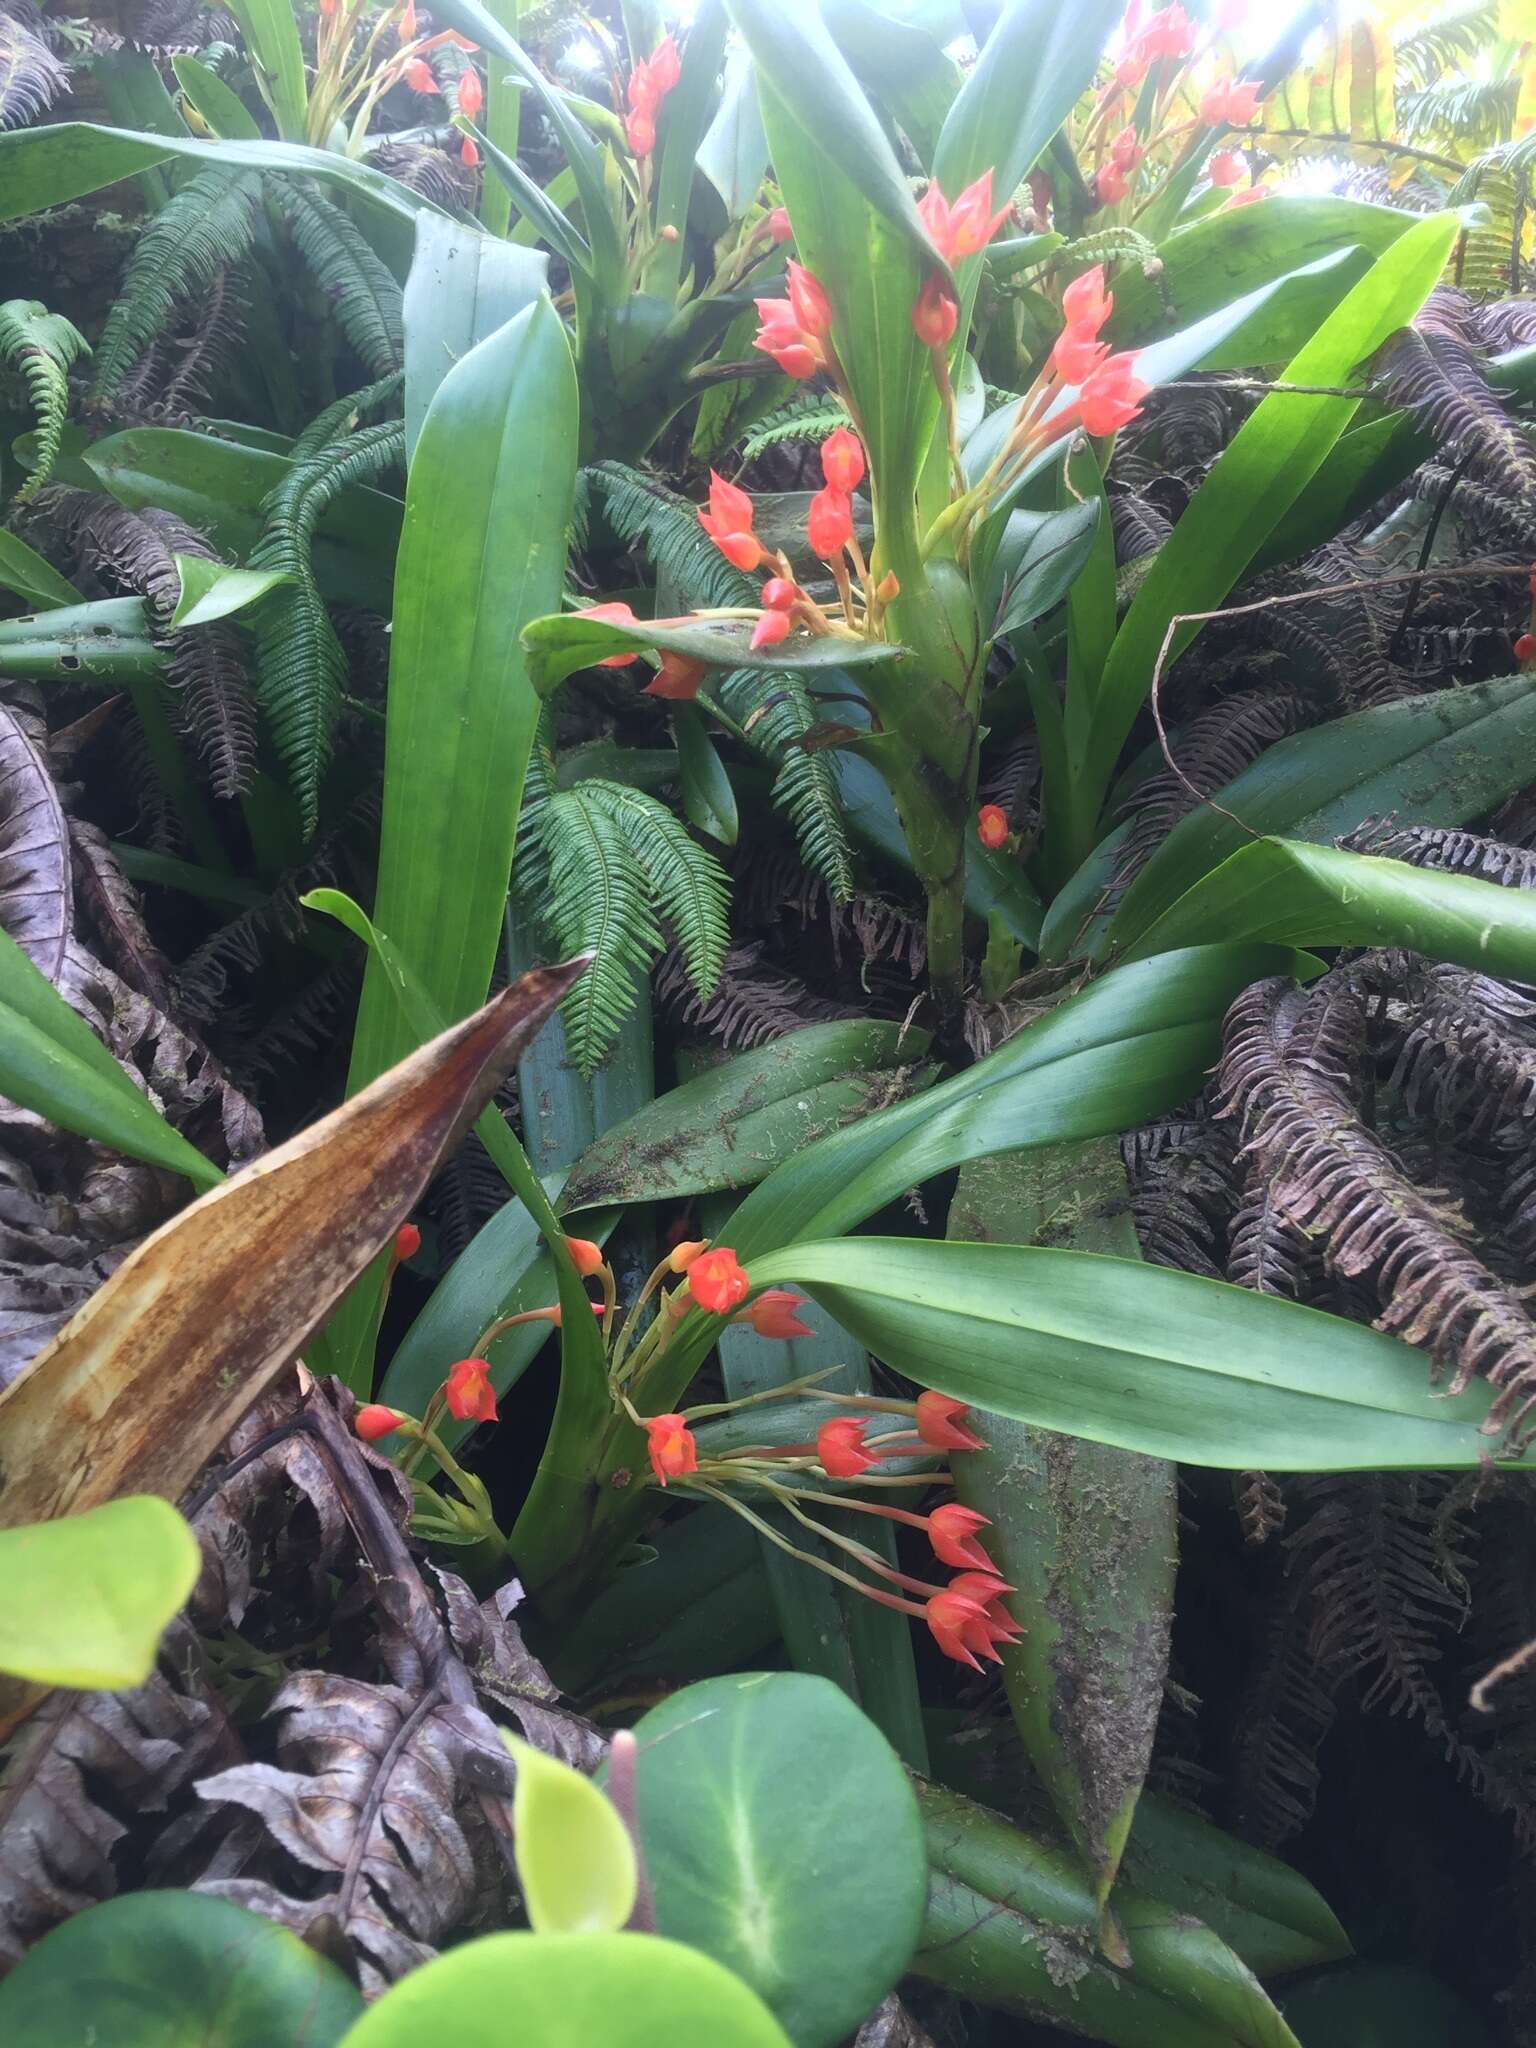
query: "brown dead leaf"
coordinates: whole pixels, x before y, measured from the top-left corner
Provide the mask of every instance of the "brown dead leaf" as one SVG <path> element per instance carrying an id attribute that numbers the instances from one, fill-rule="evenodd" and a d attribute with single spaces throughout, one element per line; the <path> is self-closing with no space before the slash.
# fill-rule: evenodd
<path id="1" fill-rule="evenodd" d="M 283 1369 L 384 1244 L 586 963 L 580 960 L 527 974 L 473 1016 L 444 1032 L 336 1111 L 206 1195 L 145 1241 L 0 1399 L 0 1528 L 86 1510 L 129 1490 L 178 1498 L 242 1415 Z"/>

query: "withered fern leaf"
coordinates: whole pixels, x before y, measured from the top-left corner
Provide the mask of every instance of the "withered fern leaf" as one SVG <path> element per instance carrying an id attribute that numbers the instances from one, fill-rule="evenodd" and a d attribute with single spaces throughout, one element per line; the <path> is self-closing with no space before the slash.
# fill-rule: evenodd
<path id="1" fill-rule="evenodd" d="M 374 481 L 404 461 L 404 429 L 398 422 L 387 421 L 362 429 L 341 443 L 295 463 L 263 505 L 264 528 L 249 557 L 251 567 L 282 570 L 290 580 L 276 588 L 254 611 L 257 695 L 299 805 L 305 834 L 313 833 L 319 816 L 319 796 L 347 674 L 347 663 L 313 570 L 312 541 L 316 525 L 336 497 L 349 486 Z"/>
<path id="2" fill-rule="evenodd" d="M 1519 1300 L 1459 1239 L 1448 1216 L 1422 1193 L 1358 1113 L 1354 1076 L 1364 1032 L 1364 1004 L 1356 994 L 1336 989 L 1314 998 L 1281 979 L 1255 983 L 1229 1010 L 1218 1088 L 1224 1113 L 1241 1119 L 1244 1155 L 1274 1183 L 1290 1219 L 1320 1240 L 1328 1270 L 1347 1276 L 1369 1276 L 1383 1305 L 1377 1326 L 1429 1351 L 1439 1367 L 1452 1366 L 1451 1391 L 1462 1391 L 1476 1373 L 1498 1389 L 1489 1426 L 1513 1422 L 1515 1436 L 1536 1394 L 1536 1331 Z M 1289 1042 L 1311 1003 L 1310 1042 Z"/>
<path id="3" fill-rule="evenodd" d="M 1536 454 L 1489 387 L 1486 365 L 1473 335 L 1469 302 L 1462 293 L 1442 286 L 1432 294 L 1412 326 L 1394 338 L 1380 360 L 1377 376 L 1384 399 L 1414 412 L 1452 463 L 1466 463 L 1479 479 L 1520 499 L 1536 492 Z"/>
<path id="4" fill-rule="evenodd" d="M 156 213 L 137 238 L 118 294 L 111 307 L 96 351 L 92 392 L 99 400 L 113 397 L 141 355 L 170 328 L 180 305 L 210 292 L 231 264 L 239 262 L 253 247 L 261 221 L 262 174 L 214 167 L 199 172 Z"/>
<path id="5" fill-rule="evenodd" d="M 23 127 L 34 121 L 68 88 L 68 73 L 35 30 L 8 11 L 0 11 L 0 132 Z"/>
<path id="6" fill-rule="evenodd" d="M 63 316 L 49 312 L 41 302 L 17 299 L 0 302 L 0 361 L 17 370 L 25 381 L 37 423 L 36 457 L 31 476 L 16 497 L 19 504 L 28 500 L 48 481 L 57 460 L 68 410 L 68 373 L 78 358 L 91 352 L 84 336 Z"/>

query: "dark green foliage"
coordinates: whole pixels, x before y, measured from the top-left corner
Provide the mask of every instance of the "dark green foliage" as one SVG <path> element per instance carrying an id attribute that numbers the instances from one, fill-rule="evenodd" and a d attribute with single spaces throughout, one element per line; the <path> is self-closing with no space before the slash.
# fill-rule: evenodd
<path id="1" fill-rule="evenodd" d="M 36 301 L 13 299 L 0 304 L 0 361 L 21 372 L 37 419 L 37 456 L 32 475 L 17 497 L 27 499 L 49 478 L 58 455 L 68 408 L 68 372 L 80 355 L 91 353 L 85 340 L 71 322 Z"/>
<path id="2" fill-rule="evenodd" d="M 268 181 L 308 269 L 334 309 L 337 321 L 360 360 L 374 378 L 383 378 L 402 367 L 401 288 L 349 217 L 312 187 L 287 179 L 273 178 Z"/>

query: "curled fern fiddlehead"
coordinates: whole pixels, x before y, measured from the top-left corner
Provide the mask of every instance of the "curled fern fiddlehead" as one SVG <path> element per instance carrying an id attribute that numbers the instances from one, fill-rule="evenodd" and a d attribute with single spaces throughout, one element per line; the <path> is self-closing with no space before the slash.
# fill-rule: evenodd
<path id="1" fill-rule="evenodd" d="M 37 421 L 37 459 L 31 478 L 18 494 L 18 503 L 31 497 L 50 476 L 60 448 L 68 407 L 68 373 L 77 358 L 91 352 L 84 338 L 64 316 L 50 313 L 40 302 L 17 299 L 0 303 L 0 359 L 18 370 L 25 380 Z"/>

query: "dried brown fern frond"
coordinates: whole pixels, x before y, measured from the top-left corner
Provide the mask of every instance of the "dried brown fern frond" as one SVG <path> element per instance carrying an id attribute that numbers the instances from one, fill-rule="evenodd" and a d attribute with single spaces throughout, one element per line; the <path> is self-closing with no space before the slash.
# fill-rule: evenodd
<path id="1" fill-rule="evenodd" d="M 802 980 L 787 971 L 764 964 L 764 945 L 756 942 L 729 948 L 711 996 L 699 997 L 676 950 L 669 950 L 655 973 L 654 999 L 688 1026 L 700 1029 L 727 1049 L 749 1049 L 810 1024 L 840 1020 L 856 1014 L 846 1006 L 814 994 Z"/>
<path id="2" fill-rule="evenodd" d="M 1450 1366 L 1452 1392 L 1480 1374 L 1499 1391 L 1486 1426 L 1492 1431 L 1511 1424 L 1516 1435 L 1536 1395 L 1536 1330 L 1519 1299 L 1458 1239 L 1446 1215 L 1412 1183 L 1393 1154 L 1366 1125 L 1358 1109 L 1353 1078 L 1366 1027 L 1363 999 L 1350 985 L 1335 977 L 1312 995 L 1281 979 L 1265 980 L 1245 992 L 1229 1011 L 1218 1088 L 1223 1113 L 1241 1119 L 1243 1155 L 1275 1183 L 1276 1197 L 1291 1221 L 1319 1239 L 1328 1268 L 1345 1276 L 1370 1276 L 1383 1306 L 1376 1325 L 1430 1352 L 1438 1367 Z"/>
<path id="3" fill-rule="evenodd" d="M 1314 1810 L 1320 1779 L 1318 1756 L 1336 1714 L 1331 1681 L 1320 1672 L 1309 1643 L 1310 1607 L 1302 1574 L 1287 1571 L 1266 1613 L 1256 1656 L 1246 1676 L 1235 1722 L 1231 1757 L 1232 1819 L 1240 1832 L 1260 1846 L 1273 1849 L 1304 1826 Z"/>
<path id="4" fill-rule="evenodd" d="M 1370 820 L 1338 842 L 1346 849 L 1393 859 L 1417 866 L 1467 874 L 1509 887 L 1536 888 L 1536 852 L 1461 828 L 1413 824 L 1400 826 L 1390 820 Z"/>
<path id="5" fill-rule="evenodd" d="M 1280 1483 L 1271 1475 L 1262 1471 L 1244 1471 L 1234 1477 L 1234 1494 L 1238 1517 L 1246 1544 L 1256 1547 L 1264 1544 L 1285 1526 L 1287 1505 Z"/>
<path id="6" fill-rule="evenodd" d="M 1411 326 L 1393 338 L 1378 361 L 1376 380 L 1386 401 L 1414 412 L 1452 465 L 1466 464 L 1474 478 L 1519 500 L 1536 497 L 1536 453 L 1491 389 L 1469 296 L 1453 288 L 1442 286 L 1433 291 Z"/>
<path id="7" fill-rule="evenodd" d="M 1410 1114 L 1488 1134 L 1512 1123 L 1516 1130 L 1536 1131 L 1529 1120 L 1536 1116 L 1536 1001 L 1499 981 L 1457 967 L 1420 961 L 1408 956 L 1391 977 L 1404 1009 L 1400 1046 L 1390 1085 L 1400 1090 Z"/>
<path id="8" fill-rule="evenodd" d="M 1140 1129 L 1123 1140 L 1121 1148 L 1131 1193 L 1132 1215 L 1142 1253 L 1151 1263 L 1220 1278 L 1221 1241 L 1233 1198 L 1232 1144 L 1229 1132 L 1204 1116 L 1172 1119 Z"/>

